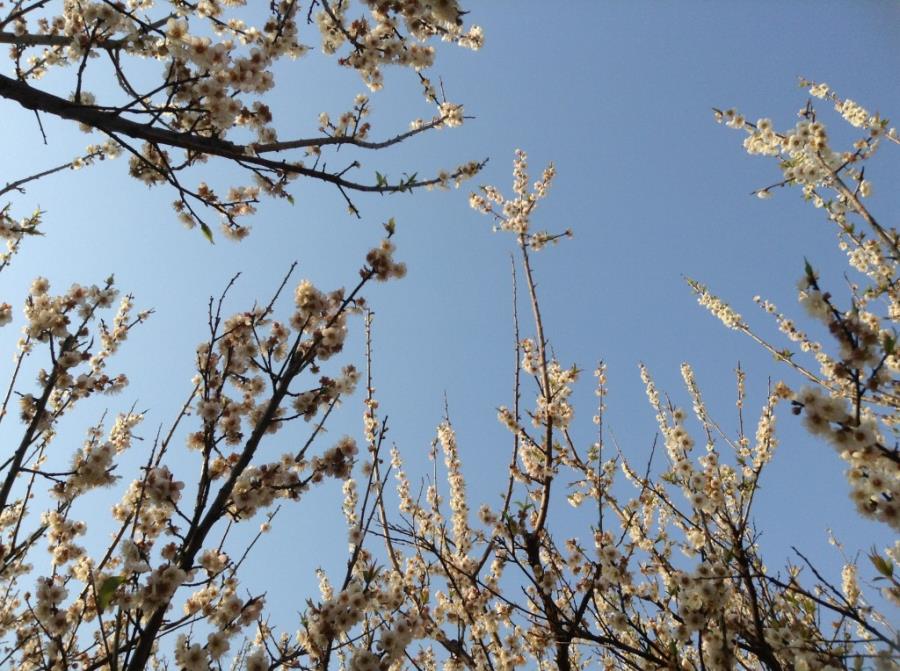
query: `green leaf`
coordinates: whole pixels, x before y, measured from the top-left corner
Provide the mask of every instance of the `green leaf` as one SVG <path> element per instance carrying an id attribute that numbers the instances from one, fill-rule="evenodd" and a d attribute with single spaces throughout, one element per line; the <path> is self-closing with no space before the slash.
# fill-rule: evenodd
<path id="1" fill-rule="evenodd" d="M 417 177 L 417 172 L 411 175 L 407 176 L 407 178 L 401 182 L 399 192 L 405 192 L 407 191 L 411 193 L 415 182 Z"/>
<path id="2" fill-rule="evenodd" d="M 293 196 L 289 194 L 285 194 L 285 198 L 291 205 L 295 205 L 295 200 Z"/>
<path id="3" fill-rule="evenodd" d="M 110 576 L 103 581 L 96 595 L 97 607 L 100 612 L 104 611 L 110 603 L 118 587 L 124 583 L 126 579 L 122 576 Z"/>
<path id="4" fill-rule="evenodd" d="M 373 563 L 365 568 L 363 572 L 363 576 L 366 584 L 368 584 L 376 580 L 381 573 L 381 569 L 378 565 Z"/>
<path id="5" fill-rule="evenodd" d="M 873 549 L 868 556 L 868 557 L 875 568 L 883 577 L 891 578 L 893 574 L 893 564 L 889 561 L 881 556 Z"/>
<path id="6" fill-rule="evenodd" d="M 804 256 L 804 266 L 807 279 L 811 281 L 815 281 L 815 274 L 813 269 L 811 265 L 808 260 Z"/>
<path id="7" fill-rule="evenodd" d="M 673 639 L 669 644 L 669 652 L 671 660 L 674 661 L 678 660 L 678 647 L 675 641 Z"/>
<path id="8" fill-rule="evenodd" d="M 213 233 L 209 226 L 203 222 L 200 222 L 200 227 L 203 234 L 210 243 L 214 245 Z"/>
<path id="9" fill-rule="evenodd" d="M 394 235 L 396 230 L 396 225 L 395 220 L 392 216 L 384 225 L 385 230 L 386 230 L 389 237 Z"/>

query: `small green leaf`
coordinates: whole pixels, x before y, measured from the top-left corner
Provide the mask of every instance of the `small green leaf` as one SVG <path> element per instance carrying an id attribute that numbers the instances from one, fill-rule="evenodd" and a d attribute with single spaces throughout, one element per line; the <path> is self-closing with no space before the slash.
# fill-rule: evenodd
<path id="1" fill-rule="evenodd" d="M 213 233 L 209 226 L 203 222 L 200 222 L 200 227 L 203 234 L 210 243 L 214 245 Z"/>
<path id="2" fill-rule="evenodd" d="M 376 580 L 381 573 L 381 569 L 378 565 L 373 563 L 365 568 L 363 572 L 363 576 L 366 583 L 368 584 Z"/>
<path id="3" fill-rule="evenodd" d="M 813 269 L 811 265 L 808 260 L 804 257 L 804 266 L 807 279 L 811 281 L 815 281 L 815 274 Z"/>
<path id="4" fill-rule="evenodd" d="M 881 556 L 873 549 L 868 557 L 875 568 L 883 577 L 891 578 L 893 574 L 893 564 Z"/>
<path id="5" fill-rule="evenodd" d="M 291 205 L 295 205 L 295 200 L 293 196 L 289 194 L 285 194 L 285 198 Z"/>
<path id="6" fill-rule="evenodd" d="M 118 587 L 125 582 L 125 577 L 121 576 L 110 576 L 103 581 L 97 593 L 97 607 L 100 612 L 104 611 L 110 603 Z"/>
<path id="7" fill-rule="evenodd" d="M 396 225 L 395 220 L 392 216 L 384 225 L 385 230 L 386 230 L 389 237 L 394 235 L 396 230 Z"/>
<path id="8" fill-rule="evenodd" d="M 400 192 L 405 192 L 407 191 L 411 193 L 417 177 L 417 172 L 409 176 L 401 182 L 400 187 Z"/>

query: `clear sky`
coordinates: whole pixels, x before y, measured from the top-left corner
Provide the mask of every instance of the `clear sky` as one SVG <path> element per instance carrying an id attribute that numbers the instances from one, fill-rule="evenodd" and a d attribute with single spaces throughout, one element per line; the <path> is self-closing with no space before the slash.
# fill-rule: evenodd
<path id="1" fill-rule="evenodd" d="M 375 311 L 375 375 L 382 411 L 390 416 L 391 438 L 407 456 L 412 477 L 427 474 L 425 456 L 447 397 L 474 505 L 498 500 L 510 439 L 495 418 L 497 406 L 510 403 L 513 364 L 509 257 L 513 240 L 490 231 L 490 223 L 467 207 L 468 187 L 487 182 L 508 190 L 514 148 L 528 150 L 534 175 L 553 160 L 559 175 L 535 222 L 540 228 L 574 230 L 576 238 L 538 254 L 536 263 L 548 332 L 559 359 L 586 369 L 576 397 L 575 436 L 584 443 L 592 439 L 594 406 L 590 372 L 599 358 L 609 363 L 608 425 L 625 454 L 642 464 L 657 430 L 636 369 L 642 360 L 678 404 L 690 406 L 678 375 L 681 361 L 691 361 L 716 418 L 728 430 L 736 426 L 733 370 L 739 360 L 748 373 L 749 414 L 753 422 L 770 378 L 798 382 L 748 339 L 726 330 L 695 303 L 683 277 L 701 279 L 773 339 L 774 327 L 751 302 L 758 293 L 799 316 L 794 287 L 806 255 L 839 290 L 844 264 L 828 222 L 791 190 L 763 202 L 748 194 L 779 179 L 774 161 L 744 155 L 739 134 L 714 124 L 710 107 L 737 107 L 751 119 L 770 115 L 778 128 L 792 125 L 806 99 L 796 77 L 826 81 L 841 94 L 889 117 L 900 117 L 900 51 L 895 40 L 900 8 L 895 2 L 541 2 L 498 0 L 469 4 L 469 20 L 485 27 L 486 45 L 479 54 L 443 48 L 432 77 L 442 77 L 448 97 L 475 117 L 461 128 L 433 133 L 380 155 L 363 155 L 362 176 L 431 170 L 489 156 L 486 170 L 463 190 L 356 199 L 363 220 L 349 217 L 339 193 L 320 184 L 296 183 L 296 205 L 263 202 L 249 239 L 237 245 L 220 238 L 214 246 L 176 222 L 169 205 L 174 194 L 128 179 L 124 160 L 42 181 L 14 202 L 20 213 L 38 206 L 46 211 L 46 237 L 30 241 L 0 285 L 3 300 L 19 304 L 32 277 L 42 273 L 58 288 L 116 275 L 119 286 L 157 314 L 128 341 L 113 370 L 126 370 L 133 383 L 119 398 L 95 400 L 63 425 L 57 449 L 73 448 L 106 407 L 114 412 L 132 405 L 149 409 L 144 436 L 169 422 L 189 391 L 194 346 L 205 337 L 206 303 L 237 270 L 243 273 L 229 304 L 237 312 L 268 296 L 292 261 L 322 288 L 349 284 L 386 218 L 396 216 L 398 256 L 410 266 L 406 280 L 376 287 L 368 294 Z M 793 544 L 833 572 L 840 563 L 825 542 L 827 527 L 846 540 L 850 554 L 887 541 L 889 535 L 853 514 L 841 462 L 831 449 L 808 438 L 785 408 L 779 419 L 782 443 L 764 483 L 756 514 L 770 568 L 781 567 Z M 269 588 L 270 602 L 283 617 L 300 610 L 306 589 L 315 597 L 313 570 L 318 564 L 340 572 L 344 562 L 337 485 L 284 512 L 253 559 L 259 590 L 282 578 L 302 591 Z M 357 77 L 315 56 L 278 71 L 273 109 L 294 128 L 312 132 L 320 111 L 342 112 L 364 87 Z M 32 115 L 3 102 L 0 115 L 2 182 L 71 158 L 91 140 L 67 124 L 45 119 L 50 144 L 43 147 Z M 405 129 L 410 118 L 432 115 L 409 73 L 390 73 L 384 92 L 372 96 L 374 133 L 383 136 Z M 872 166 L 873 208 L 887 216 L 896 211 L 897 156 L 887 148 Z M 361 399 L 350 399 L 329 429 L 332 437 L 361 434 Z M 342 361 L 361 363 L 361 323 Z M 18 334 L 16 326 L 0 330 L 0 349 L 11 352 Z M 210 183 L 228 177 L 214 161 L 208 167 Z M 557 524 L 569 535 L 575 528 L 560 509 Z M 271 446 L 272 456 L 292 448 Z"/>

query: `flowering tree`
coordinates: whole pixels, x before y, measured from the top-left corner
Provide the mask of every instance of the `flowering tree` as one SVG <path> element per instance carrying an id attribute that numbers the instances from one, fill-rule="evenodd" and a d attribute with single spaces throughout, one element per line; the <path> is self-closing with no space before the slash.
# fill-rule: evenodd
<path id="1" fill-rule="evenodd" d="M 343 396 L 354 390 L 360 373 L 350 364 L 330 376 L 322 375 L 321 365 L 342 351 L 351 315 L 365 311 L 362 292 L 368 283 L 403 276 L 406 267 L 394 259 L 392 220 L 383 239 L 366 257 L 351 288 L 324 293 L 307 280 L 296 285 L 290 310 L 280 306 L 291 272 L 268 302 L 231 316 L 223 312 L 227 291 L 209 305 L 209 338 L 196 349 L 194 387 L 166 433 L 158 436 L 106 522 L 112 540 L 96 555 L 78 541 L 89 532 L 79 505 L 86 492 L 121 481 L 116 470 L 143 416 L 133 409 L 88 429 L 83 447 L 62 457 L 52 444 L 61 418 L 90 396 L 122 390 L 128 379 L 106 367 L 131 330 L 149 317 L 127 295 L 109 316 L 118 294 L 111 278 L 99 286 L 74 286 L 55 294 L 46 278 L 36 278 L 25 300 L 25 324 L 0 410 L 4 430 L 18 435 L 0 464 L 0 666 L 22 668 L 140 669 L 159 664 L 195 669 L 231 663 L 253 669 L 318 663 L 326 667 L 341 644 L 338 631 L 325 631 L 314 643 L 294 637 L 272 639 L 264 623 L 262 595 L 242 596 L 239 570 L 255 539 L 231 541 L 243 521 L 275 514 L 274 502 L 299 499 L 305 490 L 327 478 L 348 479 L 357 449 L 352 437 L 321 448 L 323 423 Z M 394 181 L 377 171 L 372 181 L 355 181 L 356 160 L 339 169 L 327 168 L 328 155 L 342 148 L 374 151 L 404 142 L 421 133 L 462 124 L 462 106 L 445 100 L 424 73 L 435 57 L 433 38 L 476 49 L 482 44 L 480 28 L 463 26 L 463 12 L 456 2 L 276 2 L 248 7 L 242 2 L 13 2 L 0 13 L 0 42 L 10 45 L 10 74 L 0 74 L 0 96 L 35 112 L 38 125 L 47 114 L 71 120 L 104 137 L 75 159 L 5 184 L 0 195 L 22 192 L 29 182 L 127 153 L 129 174 L 149 185 L 172 188 L 179 219 L 213 237 L 205 210 L 220 218 L 225 235 L 239 240 L 250 230 L 238 220 L 252 213 L 261 193 L 289 199 L 288 182 L 303 176 L 334 184 L 357 215 L 351 192 L 396 193 L 463 180 L 479 171 L 475 161 L 425 179 L 410 174 Z M 326 111 L 318 117 L 318 132 L 309 137 L 281 137 L 267 98 L 278 61 L 305 55 L 300 33 L 305 32 L 342 66 L 356 70 L 370 89 L 380 89 L 384 66 L 411 68 L 436 112 L 431 120 L 413 120 L 410 129 L 373 140 L 367 96 L 357 96 L 350 110 L 333 119 Z M 19 218 L 8 203 L 0 211 L 0 236 L 7 242 L 0 269 L 5 271 L 30 236 L 40 233 L 40 213 Z M 290 422 L 307 420 L 311 428 L 303 445 L 273 461 L 261 459 L 260 446 Z M 249 181 L 226 192 L 194 178 L 209 161 L 227 162 Z M 196 473 L 176 473 L 169 456 L 189 422 L 188 448 L 195 453 Z M 402 601 L 398 587 L 383 580 L 355 597 L 390 608 Z M 346 588 L 367 559 L 360 536 L 347 569 Z M 1 302 L 0 326 L 13 320 L 12 304 Z M 33 367 L 37 373 L 37 387 L 24 380 Z"/>
<path id="2" fill-rule="evenodd" d="M 834 150 L 811 105 L 795 128 L 779 133 L 765 118 L 752 125 L 734 110 L 716 115 L 745 134 L 748 152 L 776 157 L 784 174 L 760 196 L 795 185 L 835 223 L 856 277 L 846 305 L 824 289 L 809 262 L 800 283 L 800 301 L 833 335 L 834 346 L 817 343 L 769 304 L 761 301 L 802 353 L 779 348 L 762 339 L 734 310 L 699 283 L 691 283 L 701 302 L 728 326 L 749 334 L 809 381 L 802 389 L 779 383 L 771 389 L 753 433 L 744 431 L 745 373 L 737 370 L 739 433 L 730 436 L 710 417 L 689 365 L 681 368 L 699 434 L 685 411 L 659 393 L 647 369 L 641 371 L 665 447 L 665 463 L 639 465 L 611 447 L 603 434 L 605 366 L 597 365 L 597 440 L 580 446 L 572 436 L 571 392 L 580 372 L 554 356 L 532 265 L 537 252 L 571 234 L 535 231 L 531 221 L 555 174 L 552 166 L 530 185 L 524 153 L 516 156 L 512 197 L 486 186 L 470 202 L 514 238 L 532 320 L 531 337 L 522 337 L 517 315 L 515 395 L 498 417 L 511 433 L 510 470 L 499 509 L 481 506 L 474 521 L 451 418 L 440 423 L 432 457 L 443 456 L 448 486 L 434 482 L 418 496 L 397 449 L 388 454 L 371 373 L 347 364 L 328 376 L 321 369 L 342 351 L 352 316 L 361 316 L 371 344 L 372 319 L 362 294 L 369 283 L 403 277 L 406 266 L 394 258 L 394 223 L 367 255 L 351 288 L 325 292 L 304 280 L 289 291 L 290 271 L 270 299 L 234 315 L 225 313 L 228 289 L 208 307 L 209 336 L 196 348 L 194 384 L 179 413 L 141 455 L 142 466 L 121 481 L 118 469 L 144 416 L 133 409 L 89 428 L 82 448 L 61 458 L 53 442 L 60 419 L 88 397 L 120 390 L 128 378 L 108 371 L 114 354 L 149 312 L 136 311 L 131 295 L 108 317 L 118 294 L 112 282 L 53 293 L 46 278 L 35 279 L 25 300 L 26 322 L 0 412 L 0 421 L 18 436 L 0 465 L 0 666 L 21 669 L 307 669 L 472 668 L 804 669 L 897 668 L 898 636 L 877 605 L 900 602 L 900 545 L 868 555 L 880 592 L 859 579 L 857 563 L 849 560 L 836 587 L 802 555 L 777 573 L 765 567 L 752 516 L 761 476 L 776 451 L 776 408 L 787 403 L 811 431 L 834 446 L 848 466 L 851 496 L 859 512 L 896 531 L 900 477 L 896 447 L 898 361 L 893 326 L 898 316 L 898 237 L 863 205 L 870 188 L 861 166 L 885 139 L 897 142 L 884 120 L 812 83 L 812 94 L 830 100 L 862 136 L 850 151 Z M 388 193 L 459 180 L 477 172 L 477 162 L 425 179 L 351 181 L 349 169 L 326 170 L 324 153 L 344 146 L 376 150 L 462 120 L 462 107 L 443 100 L 422 73 L 418 77 L 437 115 L 381 142 L 370 140 L 365 97 L 337 121 L 323 114 L 318 137 L 281 140 L 263 94 L 273 85 L 272 65 L 285 56 L 302 57 L 301 25 L 316 23 L 323 48 L 377 89 L 385 64 L 425 69 L 432 61 L 431 37 L 477 48 L 481 31 L 462 28 L 463 13 L 453 0 L 386 2 L 273 2 L 255 25 L 240 2 L 172 2 L 168 12 L 143 2 L 56 2 L 14 3 L 0 23 L 0 40 L 11 45 L 15 76 L 0 76 L 0 95 L 38 112 L 67 118 L 107 135 L 80 158 L 6 185 L 3 195 L 42 177 L 126 151 L 132 176 L 173 189 L 180 218 L 212 235 L 197 207 L 218 212 L 227 235 L 241 239 L 260 192 L 287 198 L 287 181 L 300 175 L 329 182 L 350 200 L 352 190 Z M 239 532 L 262 517 L 264 531 L 281 504 L 301 505 L 304 493 L 327 478 L 341 479 L 350 550 L 346 565 L 319 575 L 320 595 L 308 600 L 298 623 L 271 623 L 263 595 L 243 593 L 244 560 L 259 537 Z M 362 451 L 350 436 L 322 446 L 325 420 L 363 378 L 365 388 Z M 254 181 L 221 197 L 208 184 L 188 185 L 186 177 L 207 160 L 227 161 Z M 8 204 L 0 212 L 4 270 L 40 223 L 38 215 L 18 219 Z M 122 483 L 110 519 L 87 528 L 80 505 L 86 492 Z M 302 444 L 272 460 L 262 449 L 305 420 L 309 429 Z M 120 100 L 97 102 L 113 92 L 86 90 L 98 59 L 113 70 Z M 562 499 L 578 508 L 582 535 L 562 539 L 555 530 Z M 35 79 L 67 64 L 71 95 L 36 87 Z M 195 471 L 181 472 L 172 458 L 184 437 Z M 144 60 L 159 65 L 163 76 L 148 84 Z M 87 549 L 90 538 L 112 536 L 98 553 Z M 29 362 L 38 368 L 37 386 L 23 380 Z M 12 321 L 12 305 L 1 303 L 0 324 Z"/>
<path id="3" fill-rule="evenodd" d="M 896 445 L 899 359 L 895 347 L 895 325 L 900 309 L 897 278 L 898 234 L 879 223 L 862 202 L 871 189 L 862 168 L 884 139 L 898 141 L 886 121 L 837 96 L 824 85 L 809 84 L 812 95 L 828 99 L 862 135 L 847 152 L 834 149 L 811 104 L 796 127 L 778 133 L 767 118 L 752 124 L 732 109 L 716 117 L 747 133 L 746 150 L 777 158 L 784 175 L 778 183 L 757 192 L 764 198 L 778 187 L 796 186 L 837 225 L 841 244 L 856 274 L 846 308 L 819 284 L 818 275 L 807 262 L 799 285 L 801 305 L 834 336 L 834 348 L 814 341 L 768 303 L 761 301 L 790 339 L 815 358 L 818 369 L 761 339 L 737 313 L 698 282 L 690 282 L 700 301 L 729 327 L 749 334 L 812 384 L 795 390 L 781 382 L 771 389 L 752 434 L 744 431 L 745 371 L 737 369 L 738 434 L 730 435 L 711 418 L 690 366 L 683 363 L 682 373 L 700 435 L 691 430 L 687 413 L 658 391 L 647 369 L 640 369 L 665 448 L 665 465 L 638 465 L 607 443 L 602 432 L 606 381 L 604 364 L 597 366 L 597 440 L 579 446 L 568 431 L 574 414 L 569 397 L 580 370 L 553 357 L 536 290 L 532 258 L 537 251 L 571 233 L 534 232 L 531 217 L 555 174 L 552 165 L 530 186 L 524 152 L 517 154 L 511 198 L 491 186 L 472 196 L 471 205 L 494 219 L 496 229 L 515 236 L 533 319 L 533 337 L 520 338 L 516 322 L 517 360 L 514 405 L 499 408 L 499 419 L 513 434 L 508 483 L 500 509 L 481 506 L 477 524 L 472 522 L 456 438 L 449 418 L 437 428 L 449 484 L 444 497 L 434 485 L 417 501 L 396 451 L 392 463 L 397 473 L 400 514 L 384 526 L 389 566 L 403 583 L 419 625 L 451 655 L 445 668 L 505 669 L 536 662 L 540 668 L 731 669 L 894 669 L 900 658 L 897 633 L 878 606 L 900 605 L 900 544 L 868 554 L 873 580 L 861 582 L 856 561 L 848 559 L 837 587 L 802 553 L 774 574 L 765 565 L 752 513 L 761 478 L 776 449 L 776 408 L 787 402 L 811 432 L 832 445 L 847 464 L 850 496 L 860 514 L 899 529 L 900 459 Z M 554 532 L 555 500 L 562 498 L 584 511 L 584 534 L 566 539 Z M 412 662 L 421 669 L 435 666 L 435 652 L 426 646 Z M 521 404 L 520 389 L 530 377 L 536 390 L 533 406 Z M 633 486 L 632 495 L 614 485 L 617 471 Z M 372 669 L 377 661 L 365 650 L 357 653 Z"/>
<path id="4" fill-rule="evenodd" d="M 358 180 L 353 173 L 361 165 L 355 160 L 338 169 L 326 167 L 329 153 L 346 146 L 373 151 L 399 144 L 422 132 L 463 123 L 462 106 L 445 100 L 422 72 L 434 62 L 435 48 L 427 43 L 434 37 L 476 50 L 484 41 L 479 27 L 463 28 L 463 13 L 456 0 L 396 2 L 314 0 L 311 4 L 288 0 L 247 7 L 245 1 L 99 2 L 23 2 L 16 0 L 0 18 L 0 42 L 11 45 L 13 76 L 0 74 L 0 96 L 35 111 L 39 125 L 42 113 L 78 122 L 83 129 L 100 131 L 106 141 L 89 146 L 84 155 L 48 171 L 10 183 L 0 195 L 46 174 L 126 153 L 130 175 L 150 185 L 166 185 L 175 191 L 174 208 L 185 225 L 198 225 L 208 237 L 213 233 L 200 212 L 208 209 L 221 217 L 225 234 L 239 239 L 249 232 L 238 220 L 252 213 L 261 193 L 289 200 L 288 182 L 300 176 L 332 183 L 343 195 L 351 212 L 358 214 L 350 192 L 395 193 L 462 180 L 475 174 L 481 165 L 472 161 L 428 179 L 412 175 L 393 181 L 376 171 L 373 181 Z M 375 139 L 369 122 L 370 102 L 366 96 L 357 96 L 351 108 L 334 119 L 325 111 L 319 116 L 318 133 L 308 137 L 281 137 L 266 95 L 275 85 L 274 68 L 285 59 L 301 59 L 310 49 L 301 39 L 313 39 L 318 32 L 323 52 L 336 56 L 340 65 L 357 71 L 371 90 L 381 89 L 385 66 L 403 66 L 416 72 L 425 96 L 436 108 L 431 120 L 413 120 L 410 129 Z M 223 191 L 191 176 L 191 170 L 212 160 L 224 160 L 239 168 L 249 183 Z M 148 74 L 147 60 L 157 64 Z M 302 33 L 304 23 L 316 26 Z"/>

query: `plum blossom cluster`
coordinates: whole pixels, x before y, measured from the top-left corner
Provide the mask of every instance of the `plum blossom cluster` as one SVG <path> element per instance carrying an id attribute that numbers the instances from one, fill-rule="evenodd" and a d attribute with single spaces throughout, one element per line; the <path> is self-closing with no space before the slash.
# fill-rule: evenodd
<path id="1" fill-rule="evenodd" d="M 823 288 L 819 274 L 808 260 L 798 286 L 798 299 L 808 316 L 831 336 L 831 346 L 811 337 L 767 300 L 756 299 L 763 309 L 774 316 L 779 328 L 797 348 L 778 349 L 741 322 L 740 328 L 814 384 L 792 395 L 794 412 L 803 416 L 806 429 L 830 442 L 847 465 L 850 494 L 860 513 L 897 528 L 898 492 L 900 488 L 900 458 L 895 444 L 900 405 L 900 368 L 895 341 L 900 302 L 897 279 L 900 237 L 894 228 L 883 225 L 864 202 L 871 192 L 871 181 L 865 177 L 865 162 L 872 158 L 884 141 L 897 144 L 897 136 L 888 121 L 851 100 L 841 98 L 825 84 L 803 81 L 812 96 L 833 102 L 835 109 L 859 136 L 847 150 L 832 149 L 824 124 L 811 104 L 801 111 L 801 121 L 790 131 L 777 132 L 768 118 L 752 124 L 732 109 L 718 115 L 730 126 L 746 131 L 745 147 L 749 153 L 777 157 L 785 180 L 758 192 L 768 194 L 777 187 L 799 185 L 806 199 L 822 210 L 837 227 L 839 241 L 854 274 L 849 297 L 842 298 Z M 703 304 L 722 319 L 719 303 L 703 298 L 709 295 L 700 284 L 693 286 Z M 802 362 L 801 354 L 813 357 L 812 366 Z"/>
<path id="2" fill-rule="evenodd" d="M 118 293 L 110 277 L 103 286 L 92 285 L 86 288 L 75 283 L 65 294 L 52 296 L 47 278 L 39 277 L 33 281 L 24 309 L 26 321 L 19 344 L 20 359 L 29 356 L 37 343 L 45 343 L 50 347 L 52 368 L 39 371 L 38 379 L 43 388 L 42 395 L 24 394 L 20 396 L 21 417 L 44 429 L 79 400 L 96 392 L 115 393 L 127 385 L 127 379 L 124 375 L 110 376 L 105 371 L 107 361 L 127 338 L 130 330 L 147 319 L 151 311 L 142 311 L 132 316 L 133 300 L 131 296 L 123 296 L 111 327 L 98 318 L 104 309 L 110 308 Z M 90 327 L 95 325 L 101 348 L 92 351 L 94 343 Z"/>
<path id="3" fill-rule="evenodd" d="M 358 651 L 354 656 L 350 667 L 356 671 L 369 671 L 382 668 L 382 664 L 389 667 L 403 658 L 407 648 L 415 638 L 421 638 L 425 632 L 422 620 L 414 615 L 406 615 L 396 619 L 390 628 L 382 629 L 376 645 L 377 653 L 370 651 Z"/>
<path id="4" fill-rule="evenodd" d="M 533 249 L 538 250 L 549 242 L 565 236 L 571 236 L 571 231 L 552 235 L 543 231 L 535 233 L 530 230 L 531 216 L 539 200 L 546 196 L 556 172 L 552 163 L 547 166 L 538 180 L 529 188 L 529 178 L 527 170 L 527 154 L 521 150 L 516 150 L 513 175 L 513 187 L 514 197 L 508 199 L 494 186 L 481 186 L 481 194 L 472 193 L 469 200 L 471 208 L 490 216 L 495 220 L 494 230 L 510 231 L 519 236 Z"/>
<path id="5" fill-rule="evenodd" d="M 355 391 L 359 378 L 359 373 L 353 365 L 348 365 L 343 368 L 341 376 L 333 379 L 328 377 L 321 378 L 319 388 L 298 393 L 293 401 L 293 409 L 308 422 L 314 417 L 321 407 L 328 407 L 338 402 L 342 396 L 349 396 Z"/>
<path id="6" fill-rule="evenodd" d="M 452 512 L 452 536 L 455 542 L 456 550 L 461 556 L 465 556 L 470 548 L 471 532 L 468 519 L 469 508 L 466 496 L 464 477 L 461 471 L 461 466 L 455 433 L 449 423 L 445 422 L 438 427 L 438 440 L 444 454 L 445 465 L 447 469 L 447 479 L 450 491 L 450 500 L 449 505 Z"/>
<path id="7" fill-rule="evenodd" d="M 349 3 L 340 2 L 336 3 L 325 2 L 315 18 L 322 37 L 322 48 L 327 53 L 334 53 L 347 44 L 351 54 L 341 59 L 342 63 L 357 70 L 371 90 L 379 90 L 383 85 L 382 68 L 386 65 L 400 65 L 419 70 L 432 66 L 436 49 L 423 43 L 433 37 L 454 42 L 464 47 L 477 50 L 483 45 L 483 31 L 476 25 L 463 32 L 463 11 L 456 0 L 447 0 L 440 2 L 425 2 L 417 1 L 404 3 L 400 16 L 393 17 L 391 3 L 365 2 L 372 10 L 370 16 L 350 20 L 348 9 Z M 400 30 L 401 24 L 405 29 L 407 36 Z M 398 20 L 402 15 L 402 24 Z"/>
<path id="8" fill-rule="evenodd" d="M 698 303 L 709 311 L 712 315 L 718 319 L 728 328 L 736 330 L 745 330 L 746 326 L 740 314 L 734 310 L 731 306 L 718 297 L 709 292 L 708 288 L 698 282 L 692 280 L 688 280 L 691 287 L 697 295 Z"/>
<path id="9" fill-rule="evenodd" d="M 413 612 L 403 613 L 400 609 L 406 600 L 404 592 L 405 581 L 398 576 L 354 569 L 353 575 L 336 595 L 326 579 L 322 574 L 323 601 L 316 604 L 310 603 L 302 622 L 302 628 L 297 635 L 299 641 L 313 659 L 326 660 L 333 649 L 350 658 L 350 669 L 373 669 L 388 668 L 403 656 L 413 639 L 424 637 L 425 629 L 424 620 Z M 354 567 L 363 567 L 354 562 Z"/>
<path id="10" fill-rule="evenodd" d="M 313 480 L 317 481 L 324 476 L 333 477 L 339 479 L 346 479 L 350 473 L 354 458 L 358 451 L 356 441 L 346 435 L 333 447 L 327 450 L 320 456 L 313 457 L 310 464 L 313 474 Z"/>
<path id="11" fill-rule="evenodd" d="M 40 210 L 35 211 L 29 216 L 20 219 L 14 218 L 11 214 L 11 204 L 6 204 L 0 211 L 0 240 L 4 242 L 5 249 L 0 252 L 0 273 L 7 268 L 15 255 L 19 250 L 24 239 L 30 235 L 38 234 L 42 214 Z M 1 303 L 0 308 L 0 326 L 4 326 L 12 321 L 12 307 L 7 303 Z"/>
<path id="12" fill-rule="evenodd" d="M 34 610 L 35 616 L 52 636 L 61 636 L 68 628 L 65 608 L 60 606 L 69 594 L 63 585 L 52 579 L 44 578 L 38 580 L 35 596 L 37 601 Z"/>
<path id="13" fill-rule="evenodd" d="M 853 414 L 846 399 L 825 394 L 820 388 L 808 387 L 796 392 L 792 401 L 796 413 L 803 415 L 804 424 L 810 434 L 821 437 L 831 443 L 848 466 L 847 476 L 851 488 L 850 496 L 862 516 L 876 519 L 889 525 L 896 530 L 900 528 L 900 472 L 900 465 L 878 429 L 878 422 L 871 412 L 864 411 L 858 420 Z"/>
<path id="14" fill-rule="evenodd" d="M 306 631 L 303 637 L 318 656 L 326 656 L 328 644 L 342 633 L 347 632 L 363 618 L 365 612 L 373 597 L 372 593 L 366 591 L 365 586 L 357 582 L 352 582 L 334 598 L 325 601 L 309 610 Z"/>
<path id="15" fill-rule="evenodd" d="M 81 451 L 75 454 L 72 465 L 71 473 L 66 480 L 58 483 L 54 491 L 56 495 L 69 501 L 93 488 L 112 485 L 117 479 L 113 472 L 115 457 L 132 447 L 133 429 L 144 419 L 142 413 L 127 413 L 118 416 L 107 441 L 100 441 L 101 435 L 100 426 L 92 429 Z"/>
<path id="16" fill-rule="evenodd" d="M 406 265 L 402 262 L 398 262 L 393 259 L 393 255 L 396 249 L 394 245 L 389 239 L 385 239 L 379 247 L 372 250 L 367 254 L 366 261 L 375 278 L 380 281 L 385 281 L 392 278 L 400 279 L 406 275 Z"/>

